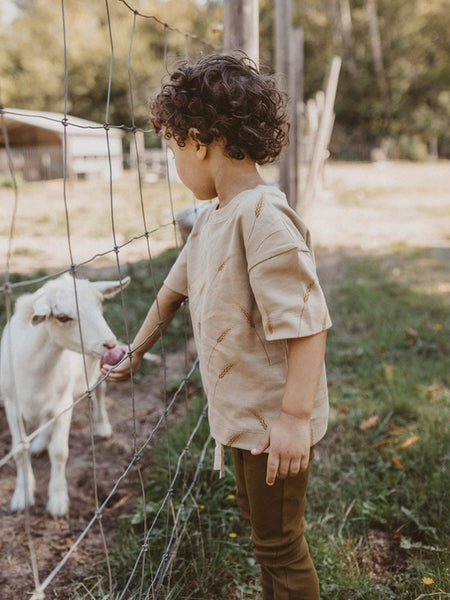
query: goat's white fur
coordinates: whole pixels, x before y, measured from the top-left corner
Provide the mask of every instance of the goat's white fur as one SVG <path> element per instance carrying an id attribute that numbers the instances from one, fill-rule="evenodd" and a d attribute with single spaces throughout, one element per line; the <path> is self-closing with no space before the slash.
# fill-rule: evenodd
<path id="1" fill-rule="evenodd" d="M 34 504 L 35 480 L 24 434 L 24 425 L 43 427 L 31 443 L 31 453 L 37 453 L 47 449 L 51 465 L 47 509 L 53 516 L 63 516 L 68 512 L 69 501 L 65 471 L 69 448 L 68 444 L 73 402 L 97 383 L 100 374 L 99 359 L 104 351 L 117 345 L 116 338 L 102 315 L 102 301 L 116 294 L 130 282 L 128 277 L 121 281 L 107 281 L 91 282 L 85 279 L 76 279 L 66 274 L 48 282 L 34 293 L 21 296 L 16 303 L 15 310 L 2 335 L 0 359 L 0 391 L 4 400 L 7 418 L 12 438 L 12 447 L 22 448 L 14 454 L 17 471 L 16 488 L 11 501 L 11 509 L 16 512 Z M 109 437 L 112 431 L 104 403 L 105 382 L 96 385 L 93 395 L 93 415 L 95 433 L 103 437 Z"/>

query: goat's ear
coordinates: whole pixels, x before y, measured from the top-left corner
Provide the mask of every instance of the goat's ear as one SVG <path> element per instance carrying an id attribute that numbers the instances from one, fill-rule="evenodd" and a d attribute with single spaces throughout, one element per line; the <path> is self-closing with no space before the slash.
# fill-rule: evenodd
<path id="1" fill-rule="evenodd" d="M 41 297 L 34 303 L 33 307 L 33 311 L 31 319 L 31 323 L 35 326 L 39 324 L 48 318 L 51 314 L 51 308 L 48 304 L 45 299 Z"/>
<path id="2" fill-rule="evenodd" d="M 116 295 L 120 290 L 122 286 L 123 289 L 128 286 L 131 280 L 129 275 L 120 281 L 101 281 L 91 282 L 92 285 L 102 294 L 104 298 L 110 298 Z"/>

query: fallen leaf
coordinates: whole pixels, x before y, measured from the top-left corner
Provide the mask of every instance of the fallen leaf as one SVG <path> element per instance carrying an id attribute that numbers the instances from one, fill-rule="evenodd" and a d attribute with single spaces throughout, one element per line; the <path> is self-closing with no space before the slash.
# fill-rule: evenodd
<path id="1" fill-rule="evenodd" d="M 411 436 L 400 445 L 400 448 L 404 449 L 412 445 L 418 441 L 420 440 L 420 436 L 416 435 L 412 435 L 414 436 Z"/>
<path id="2" fill-rule="evenodd" d="M 373 448 L 377 448 L 390 443 L 396 439 L 393 437 L 389 437 L 378 441 L 379 442 L 375 442 L 372 446 Z"/>
<path id="3" fill-rule="evenodd" d="M 339 414 L 347 411 L 350 407 L 359 403 L 359 400 L 355 400 L 357 401 L 352 401 L 345 404 L 337 408 L 337 413 Z"/>
<path id="4" fill-rule="evenodd" d="M 418 389 L 428 395 L 430 398 L 435 399 L 438 394 L 441 393 L 442 389 L 442 385 L 443 384 L 439 383 L 438 384 L 430 385 L 429 386 L 418 384 L 417 387 Z"/>
<path id="5" fill-rule="evenodd" d="M 408 336 L 408 347 L 410 348 L 414 346 L 416 342 L 418 336 L 418 332 L 412 328 L 407 326 L 406 331 L 406 332 Z"/>
<path id="6" fill-rule="evenodd" d="M 120 507 L 126 503 L 132 496 L 132 494 L 130 493 L 128 493 L 118 500 L 114 505 L 109 508 L 109 510 L 114 510 Z"/>
<path id="7" fill-rule="evenodd" d="M 402 536 L 402 531 L 405 526 L 406 525 L 402 525 L 395 531 L 392 537 L 394 538 L 392 539 L 400 539 Z"/>
<path id="8" fill-rule="evenodd" d="M 399 458 L 395 456 L 392 456 L 391 459 L 394 464 L 400 469 L 402 470 L 406 470 L 406 468 Z"/>
<path id="9" fill-rule="evenodd" d="M 388 424 L 390 430 L 396 435 L 398 435 L 403 432 L 403 428 L 397 425 L 393 422 L 390 422 L 389 425 Z"/>
<path id="10" fill-rule="evenodd" d="M 379 421 L 379 416 L 377 415 L 373 415 L 373 416 L 366 419 L 362 421 L 359 427 L 361 431 L 364 431 L 377 425 Z"/>

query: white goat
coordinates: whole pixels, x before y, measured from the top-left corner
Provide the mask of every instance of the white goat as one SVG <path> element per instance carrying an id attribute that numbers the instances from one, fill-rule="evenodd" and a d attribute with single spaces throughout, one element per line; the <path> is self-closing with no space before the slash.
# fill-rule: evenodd
<path id="1" fill-rule="evenodd" d="M 102 301 L 116 294 L 130 282 L 129 276 L 122 281 L 106 281 L 92 282 L 65 274 L 48 282 L 33 294 L 23 295 L 17 300 L 14 313 L 6 326 L 2 336 L 0 360 L 0 391 L 3 397 L 12 439 L 12 449 L 25 440 L 25 445 L 14 455 L 17 471 L 16 487 L 11 503 L 11 509 L 16 512 L 34 504 L 35 480 L 22 424 L 44 426 L 31 442 L 31 453 L 37 453 L 48 449 L 51 466 L 47 510 L 53 516 L 63 516 L 68 512 L 69 501 L 65 471 L 68 454 L 68 444 L 73 402 L 96 383 L 100 374 L 99 359 L 103 352 L 117 345 L 116 338 L 102 315 Z M 93 416 L 96 434 L 105 437 L 111 436 L 112 431 L 104 403 L 104 382 L 94 388 Z"/>

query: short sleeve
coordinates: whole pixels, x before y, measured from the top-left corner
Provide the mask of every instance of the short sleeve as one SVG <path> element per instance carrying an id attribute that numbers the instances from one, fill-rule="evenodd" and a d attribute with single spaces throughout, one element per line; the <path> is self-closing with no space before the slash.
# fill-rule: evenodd
<path id="1" fill-rule="evenodd" d="M 325 299 L 317 277 L 314 261 L 311 253 L 300 248 L 294 248 L 277 254 L 258 263 L 249 271 L 250 281 L 257 305 L 262 317 L 265 336 L 268 341 L 313 335 L 325 330 L 332 326 Z"/>
<path id="2" fill-rule="evenodd" d="M 179 255 L 177 259 L 173 265 L 164 281 L 164 285 L 173 291 L 185 296 L 188 296 L 188 288 L 187 265 L 187 245 L 185 245 Z"/>

